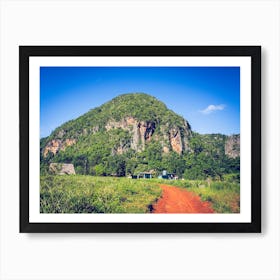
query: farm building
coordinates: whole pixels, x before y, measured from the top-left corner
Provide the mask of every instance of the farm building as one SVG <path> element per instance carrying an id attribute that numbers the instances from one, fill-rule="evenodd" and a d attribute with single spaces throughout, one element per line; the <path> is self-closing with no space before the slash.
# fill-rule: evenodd
<path id="1" fill-rule="evenodd" d="M 178 179 L 178 176 L 176 174 L 172 173 L 167 173 L 167 171 L 165 170 L 163 170 L 162 174 L 158 176 L 159 179 L 163 179 L 176 180 Z"/>
<path id="2" fill-rule="evenodd" d="M 53 174 L 62 175 L 67 175 L 76 174 L 75 171 L 74 165 L 73 164 L 61 163 L 50 163 L 49 167 L 49 171 Z"/>
<path id="3" fill-rule="evenodd" d="M 139 172 L 137 175 L 137 179 L 141 179 L 141 178 L 145 179 L 149 179 L 152 178 L 152 173 L 148 172 Z"/>

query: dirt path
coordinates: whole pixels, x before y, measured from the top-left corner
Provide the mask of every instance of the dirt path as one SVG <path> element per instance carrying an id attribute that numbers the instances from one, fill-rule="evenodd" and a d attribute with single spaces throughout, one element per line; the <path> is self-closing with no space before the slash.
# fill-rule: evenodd
<path id="1" fill-rule="evenodd" d="M 163 191 L 163 195 L 153 207 L 154 208 L 153 213 L 212 213 L 214 212 L 209 202 L 202 202 L 200 197 L 186 190 L 183 190 L 177 187 L 166 185 L 160 185 Z"/>

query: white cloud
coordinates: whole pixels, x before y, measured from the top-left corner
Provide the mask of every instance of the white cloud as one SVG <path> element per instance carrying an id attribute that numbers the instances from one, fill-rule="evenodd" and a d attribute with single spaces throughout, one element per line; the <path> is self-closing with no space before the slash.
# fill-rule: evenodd
<path id="1" fill-rule="evenodd" d="M 206 108 L 205 109 L 200 111 L 201 113 L 205 114 L 209 114 L 215 111 L 219 111 L 224 110 L 225 106 L 224 104 L 219 104 L 221 105 L 210 105 Z"/>

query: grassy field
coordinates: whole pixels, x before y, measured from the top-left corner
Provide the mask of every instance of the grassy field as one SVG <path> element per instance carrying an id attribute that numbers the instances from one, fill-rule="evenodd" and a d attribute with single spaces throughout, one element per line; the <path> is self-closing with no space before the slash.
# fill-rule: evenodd
<path id="1" fill-rule="evenodd" d="M 200 196 L 202 201 L 206 201 L 211 202 L 213 208 L 216 213 L 240 213 L 240 184 L 236 182 L 220 181 L 211 181 L 189 180 L 159 180 L 153 179 L 153 181 L 158 183 L 172 185 L 180 187 L 192 192 Z"/>
<path id="2" fill-rule="evenodd" d="M 149 179 L 136 180 L 125 178 L 101 177 L 80 175 L 60 176 L 45 175 L 41 177 L 40 206 L 41 213 L 149 213 L 152 205 L 159 199 L 162 193 L 159 184 L 174 185 L 192 192 L 200 196 L 202 200 L 211 202 L 213 208 L 216 213 L 240 213 L 240 192 L 239 183 L 221 181 L 175 180 Z"/>
<path id="3" fill-rule="evenodd" d="M 46 176 L 41 176 L 40 205 L 40 209 L 41 213 L 149 213 L 151 205 L 161 196 L 161 190 L 158 185 L 148 180 L 134 180 L 126 178 L 98 177 L 80 175 L 60 176 L 54 176 L 48 175 Z"/>

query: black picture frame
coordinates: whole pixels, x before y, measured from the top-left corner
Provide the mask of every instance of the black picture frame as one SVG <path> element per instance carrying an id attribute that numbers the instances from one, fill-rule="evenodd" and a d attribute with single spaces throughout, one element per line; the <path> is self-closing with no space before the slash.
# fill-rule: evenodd
<path id="1" fill-rule="evenodd" d="M 20 232 L 23 233 L 52 233 L 81 233 L 85 232 L 100 233 L 177 233 L 181 232 L 200 233 L 238 233 L 245 232 L 257 233 L 261 232 L 261 46 L 19 46 L 19 88 L 20 106 L 19 110 L 20 120 Z M 251 174 L 246 175 L 251 177 L 251 222 L 239 223 L 146 223 L 34 223 L 29 221 L 29 180 L 31 175 L 29 171 L 29 80 L 29 58 L 35 56 L 104 56 L 176 56 L 225 56 L 236 57 L 245 56 L 251 58 L 251 168 Z"/>

